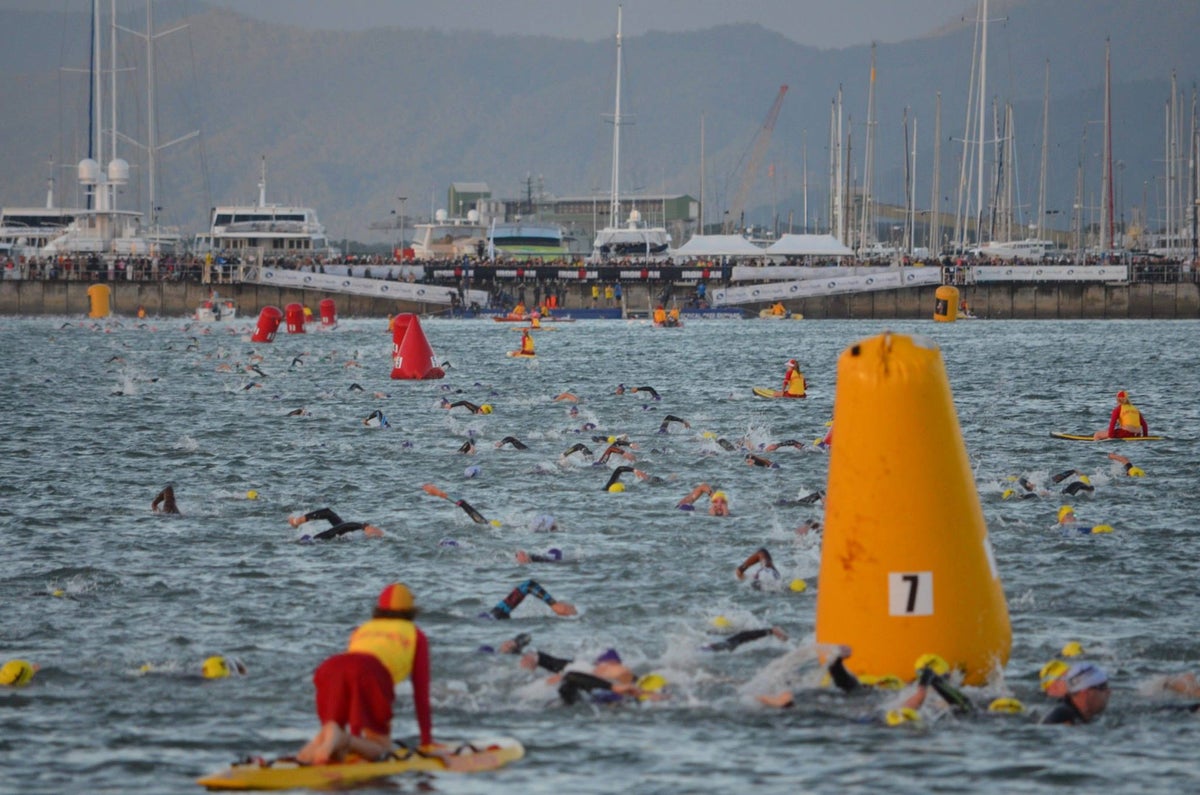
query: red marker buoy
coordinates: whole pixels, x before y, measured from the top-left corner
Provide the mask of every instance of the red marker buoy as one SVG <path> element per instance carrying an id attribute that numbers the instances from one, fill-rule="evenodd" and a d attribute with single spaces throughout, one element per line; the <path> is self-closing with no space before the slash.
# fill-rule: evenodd
<path id="1" fill-rule="evenodd" d="M 255 331 L 252 336 L 251 341 L 268 343 L 273 341 L 283 316 L 281 311 L 277 307 L 267 306 L 261 310 Z"/>
<path id="2" fill-rule="evenodd" d="M 333 327 L 337 325 L 336 305 L 333 299 L 327 298 L 319 301 L 319 310 L 322 326 L 327 327 Z"/>
<path id="3" fill-rule="evenodd" d="M 305 316 L 303 306 L 298 303 L 287 304 L 285 311 L 285 315 L 286 329 L 288 334 L 304 333 Z"/>
<path id="4" fill-rule="evenodd" d="M 446 374 L 438 365 L 415 314 L 398 314 L 393 320 L 393 368 L 390 377 L 395 380 L 418 380 L 443 378 Z"/>

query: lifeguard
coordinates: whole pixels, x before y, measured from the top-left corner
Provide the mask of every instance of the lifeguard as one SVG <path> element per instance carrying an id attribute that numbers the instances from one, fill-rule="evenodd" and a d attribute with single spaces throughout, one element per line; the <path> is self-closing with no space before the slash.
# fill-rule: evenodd
<path id="1" fill-rule="evenodd" d="M 772 306 L 770 311 L 772 315 L 777 317 L 781 317 L 787 314 L 787 310 L 781 302 L 778 302 Z"/>
<path id="2" fill-rule="evenodd" d="M 1130 402 L 1126 390 L 1121 390 L 1116 394 L 1117 406 L 1112 410 L 1108 427 L 1095 433 L 1094 440 L 1149 436 L 1148 426 L 1140 411 Z"/>
<path id="3" fill-rule="evenodd" d="M 795 359 L 791 359 L 787 362 L 785 374 L 783 380 L 783 396 L 790 398 L 806 398 L 806 381 L 802 372 L 801 372 Z"/>

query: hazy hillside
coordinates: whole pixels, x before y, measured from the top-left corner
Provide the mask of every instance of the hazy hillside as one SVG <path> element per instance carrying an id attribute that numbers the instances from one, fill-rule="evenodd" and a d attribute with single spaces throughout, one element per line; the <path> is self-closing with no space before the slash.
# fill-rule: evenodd
<path id="1" fill-rule="evenodd" d="M 166 220 L 198 230 L 211 204 L 254 199 L 260 154 L 268 157 L 268 200 L 302 202 L 316 207 L 333 237 L 376 238 L 366 224 L 387 218 L 406 195 L 409 215 L 428 214 L 455 180 L 486 181 L 497 195 L 518 196 L 527 173 L 542 177 L 547 192 L 559 195 L 607 194 L 611 167 L 611 125 L 615 72 L 614 44 L 390 29 L 351 34 L 308 31 L 249 20 L 234 13 L 197 6 L 186 30 L 159 40 L 159 141 L 200 128 L 202 137 L 161 152 L 159 202 Z M 803 150 L 807 149 L 810 214 L 826 200 L 830 103 L 841 84 L 860 172 L 870 49 L 820 50 L 801 46 L 758 26 L 740 25 L 687 34 L 655 34 L 626 38 L 623 111 L 637 118 L 622 134 L 622 189 L 700 194 L 700 116 L 705 119 L 707 201 L 714 219 L 737 191 L 745 155 L 781 84 L 790 85 L 766 161 L 775 163 L 775 181 L 758 178 L 751 199 L 753 221 L 801 213 Z M 1121 161 L 1125 205 L 1140 205 L 1145 192 L 1153 215 L 1163 159 L 1163 110 L 1173 69 L 1189 97 L 1200 68 L 1200 54 L 1192 40 L 1200 25 L 1200 4 L 1190 0 L 1032 0 L 1009 3 L 1006 22 L 992 24 L 988 93 L 1015 106 L 1022 200 L 1030 206 L 1037 193 L 1044 63 L 1051 60 L 1051 208 L 1071 206 L 1085 123 L 1101 118 L 1105 36 L 1113 40 L 1114 157 Z M 41 204 L 50 160 L 71 166 L 86 153 L 87 76 L 60 68 L 86 66 L 89 33 L 86 13 L 0 11 L 0 29 L 10 32 L 0 53 L 0 204 Z M 943 94 L 941 193 L 953 202 L 971 62 L 973 25 L 930 19 L 930 37 L 877 48 L 877 196 L 901 202 L 904 107 L 918 120 L 918 204 L 929 204 L 935 94 Z M 139 71 L 121 72 L 119 128 L 141 141 L 147 104 L 141 71 L 144 44 L 123 33 L 119 63 Z M 1087 192 L 1100 189 L 1100 128 L 1088 125 Z M 74 202 L 72 169 L 58 169 L 60 204 Z M 141 208 L 148 202 L 145 186 L 130 186 L 123 201 Z M 137 166 L 145 156 L 124 143 L 119 152 Z M 143 10 L 121 21 L 139 31 L 145 26 Z M 172 26 L 164 7 L 155 27 Z"/>

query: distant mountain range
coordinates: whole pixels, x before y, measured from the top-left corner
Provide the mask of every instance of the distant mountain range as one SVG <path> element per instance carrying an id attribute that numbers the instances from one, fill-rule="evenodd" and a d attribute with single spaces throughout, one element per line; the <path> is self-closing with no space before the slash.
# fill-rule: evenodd
<path id="1" fill-rule="evenodd" d="M 523 196 L 527 177 L 555 196 L 608 195 L 616 52 L 611 38 L 601 42 L 395 29 L 351 33 L 319 32 L 268 24 L 196 3 L 189 19 L 168 18 L 176 3 L 158 3 L 154 28 L 161 31 L 186 20 L 187 28 L 158 39 L 158 138 L 165 142 L 198 128 L 203 135 L 160 152 L 158 203 L 163 220 L 199 232 L 213 204 L 254 201 L 260 155 L 268 160 L 268 200 L 314 206 L 334 239 L 379 240 L 389 236 L 368 226 L 393 219 L 403 195 L 410 218 L 443 206 L 453 181 L 485 181 L 497 198 Z M 781 84 L 790 87 L 750 195 L 746 220 L 766 224 L 775 216 L 802 225 L 806 152 L 809 216 L 826 218 L 831 101 L 841 85 L 853 140 L 852 160 L 861 178 L 870 58 L 868 47 L 828 50 L 804 47 L 757 25 L 735 25 L 688 33 L 626 37 L 623 111 L 637 121 L 622 131 L 622 192 L 701 194 L 700 129 L 704 117 L 706 216 L 715 221 L 738 193 L 749 152 Z M 1176 72 L 1187 118 L 1200 68 L 1200 4 L 1192 0 L 993 0 L 989 54 L 988 94 L 1015 107 L 1020 202 L 1029 214 L 1036 212 L 1045 61 L 1051 72 L 1049 201 L 1059 228 L 1067 225 L 1082 159 L 1087 205 L 1099 205 L 1101 134 L 1105 38 L 1112 38 L 1113 140 L 1118 200 L 1127 213 L 1145 204 L 1152 221 L 1161 211 L 1165 104 Z M 72 166 L 87 153 L 87 75 L 63 70 L 88 64 L 89 20 L 82 3 L 77 13 L 0 10 L 0 29 L 8 32 L 0 49 L 0 205 L 38 205 L 44 200 L 46 177 L 56 172 L 59 204 L 77 204 Z M 904 107 L 917 122 L 917 204 L 930 205 L 935 96 L 942 94 L 941 209 L 954 211 L 975 21 L 930 19 L 928 37 L 877 47 L 876 197 L 903 203 Z M 120 35 L 118 128 L 136 140 L 145 140 L 144 42 L 124 32 Z M 121 142 L 118 149 L 145 183 L 144 154 Z M 130 184 L 122 205 L 145 210 L 148 189 Z M 144 7 L 121 18 L 121 25 L 141 31 L 146 26 Z"/>

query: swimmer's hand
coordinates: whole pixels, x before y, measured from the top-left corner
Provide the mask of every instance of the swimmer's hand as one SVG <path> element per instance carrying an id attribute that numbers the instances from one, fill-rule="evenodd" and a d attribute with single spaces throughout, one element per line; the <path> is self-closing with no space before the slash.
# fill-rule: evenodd
<path id="1" fill-rule="evenodd" d="M 296 528 L 305 522 L 304 521 L 303 517 L 297 517 L 289 517 L 288 521 L 291 527 Z"/>
<path id="2" fill-rule="evenodd" d="M 564 616 L 573 616 L 577 614 L 576 608 L 572 604 L 565 602 L 559 601 L 550 606 L 555 615 Z"/>

